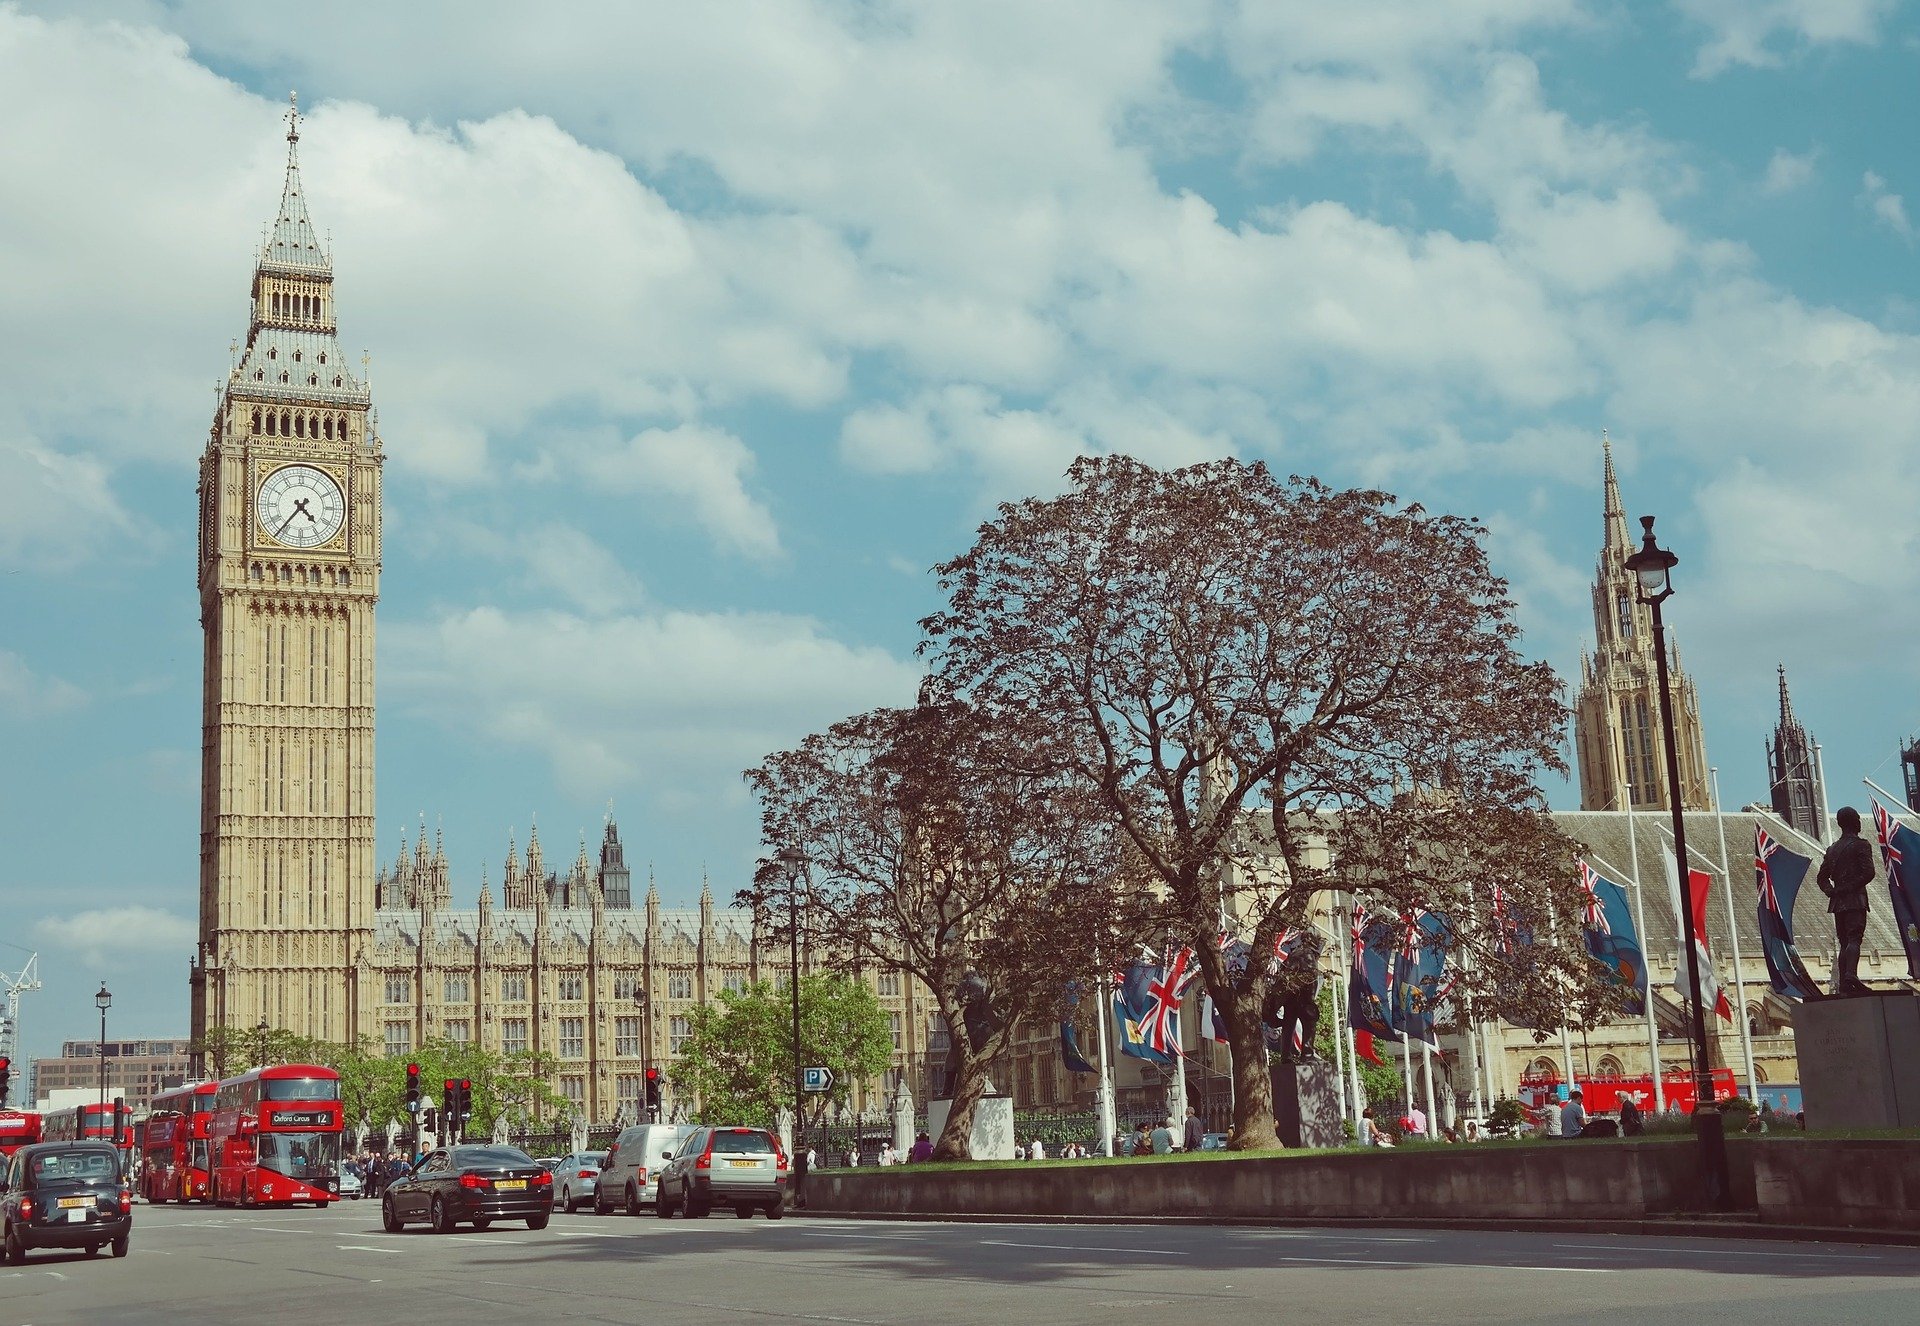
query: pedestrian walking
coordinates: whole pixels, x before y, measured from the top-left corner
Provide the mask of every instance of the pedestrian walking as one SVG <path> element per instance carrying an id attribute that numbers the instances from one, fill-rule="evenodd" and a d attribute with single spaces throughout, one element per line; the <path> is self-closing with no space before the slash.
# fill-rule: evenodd
<path id="1" fill-rule="evenodd" d="M 1200 1151 L 1204 1148 L 1205 1126 L 1194 1107 L 1190 1105 L 1187 1110 L 1186 1117 L 1183 1128 L 1183 1145 L 1185 1150 L 1191 1153 Z"/>
<path id="2" fill-rule="evenodd" d="M 1042 1160 L 1047 1158 L 1044 1144 L 1040 1138 L 1034 1137 L 1031 1142 L 1028 1152 L 1028 1158 L 1032 1160 Z"/>
<path id="3" fill-rule="evenodd" d="M 1829 900 L 1829 910 L 1834 919 L 1840 952 L 1835 966 L 1833 994 L 1839 996 L 1871 994 L 1871 990 L 1857 978 L 1857 967 L 1869 906 L 1868 889 L 1874 877 L 1872 850 L 1861 835 L 1861 820 L 1857 810 L 1845 805 L 1835 815 L 1843 836 L 1825 852 L 1816 881 Z"/>
<path id="4" fill-rule="evenodd" d="M 1424 1140 L 1427 1136 L 1427 1116 L 1416 1104 L 1408 1114 L 1409 1132 L 1412 1137 Z"/>

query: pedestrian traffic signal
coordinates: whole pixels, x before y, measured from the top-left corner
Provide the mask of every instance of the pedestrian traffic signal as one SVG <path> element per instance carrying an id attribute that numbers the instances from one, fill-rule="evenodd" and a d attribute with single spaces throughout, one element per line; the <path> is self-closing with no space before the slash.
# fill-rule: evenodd
<path id="1" fill-rule="evenodd" d="M 409 1113 L 417 1114 L 420 1109 L 420 1066 L 416 1063 L 408 1063 L 407 1068 L 407 1081 L 405 1107 Z"/>

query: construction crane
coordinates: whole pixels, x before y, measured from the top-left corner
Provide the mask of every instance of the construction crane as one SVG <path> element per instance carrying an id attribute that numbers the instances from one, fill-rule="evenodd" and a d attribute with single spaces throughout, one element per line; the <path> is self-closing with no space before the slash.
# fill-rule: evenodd
<path id="1" fill-rule="evenodd" d="M 42 988 L 37 969 L 38 953 L 8 943 L 4 946 L 29 954 L 26 964 L 16 977 L 0 969 L 0 983 L 5 985 L 5 1002 L 4 1013 L 0 1015 L 0 1059 L 17 1060 L 20 1041 L 19 1018 L 20 998 L 22 994 L 38 991 Z M 7 1107 L 8 1099 L 0 1095 L 0 1108 Z"/>

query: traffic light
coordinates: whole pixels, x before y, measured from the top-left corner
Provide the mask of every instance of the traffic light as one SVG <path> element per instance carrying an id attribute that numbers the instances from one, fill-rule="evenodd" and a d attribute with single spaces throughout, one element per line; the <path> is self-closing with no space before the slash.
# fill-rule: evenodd
<path id="1" fill-rule="evenodd" d="M 465 1123 L 472 1117 L 471 1083 L 469 1079 L 461 1079 L 458 1084 L 458 1108 L 457 1113 L 458 1119 L 463 1128 Z"/>
<path id="2" fill-rule="evenodd" d="M 9 1092 L 11 1069 L 11 1062 L 10 1057 L 0 1057 L 0 1106 L 4 1106 L 9 1098 Z"/>
<path id="3" fill-rule="evenodd" d="M 656 1067 L 649 1067 L 646 1071 L 646 1104 L 650 1117 L 657 1119 L 661 1103 L 661 1091 L 660 1070 Z"/>
<path id="4" fill-rule="evenodd" d="M 416 1063 L 408 1063 L 407 1068 L 407 1083 L 405 1107 L 410 1114 L 418 1114 L 420 1107 L 420 1066 Z"/>

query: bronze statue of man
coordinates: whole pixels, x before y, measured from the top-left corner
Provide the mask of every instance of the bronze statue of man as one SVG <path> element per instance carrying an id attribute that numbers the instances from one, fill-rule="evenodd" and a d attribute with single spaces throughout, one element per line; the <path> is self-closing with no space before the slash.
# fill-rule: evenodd
<path id="1" fill-rule="evenodd" d="M 1868 889 L 1875 875 L 1871 848 L 1861 835 L 1861 820 L 1857 809 L 1842 806 L 1835 818 L 1842 832 L 1841 838 L 1827 849 L 1816 877 L 1819 886 L 1829 899 L 1829 910 L 1834 918 L 1839 949 L 1833 985 L 1836 997 L 1873 993 L 1857 977 L 1857 967 L 1869 906 Z"/>

